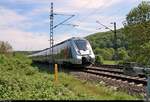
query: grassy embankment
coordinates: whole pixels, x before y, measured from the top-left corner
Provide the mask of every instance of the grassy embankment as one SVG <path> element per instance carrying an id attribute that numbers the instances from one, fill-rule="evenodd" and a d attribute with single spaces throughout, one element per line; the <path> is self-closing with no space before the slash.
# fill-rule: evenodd
<path id="1" fill-rule="evenodd" d="M 106 88 L 102 85 L 97 85 L 87 82 L 83 82 L 76 79 L 74 77 L 64 73 L 59 73 L 59 81 L 55 84 L 53 80 L 54 79 L 54 75 L 49 72 L 40 70 L 36 67 L 31 65 L 32 61 L 24 56 L 7 57 L 3 55 L 0 55 L 0 76 L 1 74 L 0 81 L 0 100 L 13 99 L 13 100 L 32 99 L 46 99 L 51 100 L 49 99 L 56 100 L 67 100 L 65 99 L 74 100 L 121 100 L 121 99 L 125 100 L 129 100 L 140 99 L 138 98 L 140 97 L 127 95 L 126 93 L 121 92 L 117 92 L 111 89 Z"/>
<path id="2" fill-rule="evenodd" d="M 116 65 L 122 60 L 117 61 L 109 60 L 105 60 L 104 59 L 103 64 L 112 65 Z"/>

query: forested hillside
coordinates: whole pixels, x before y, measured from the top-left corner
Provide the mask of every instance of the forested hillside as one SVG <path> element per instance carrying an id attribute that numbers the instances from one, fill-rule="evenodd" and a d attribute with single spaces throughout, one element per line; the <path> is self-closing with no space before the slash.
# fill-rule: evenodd
<path id="1" fill-rule="evenodd" d="M 114 37 L 114 33 L 110 31 L 106 32 L 101 32 L 90 35 L 86 37 L 90 42 L 92 45 L 93 49 L 96 49 L 97 47 L 102 48 L 113 48 Z M 117 39 L 118 47 L 125 47 L 126 43 L 125 38 L 125 34 L 124 36 L 123 31 L 124 30 L 120 29 L 118 30 L 117 31 Z"/>
<path id="2" fill-rule="evenodd" d="M 88 39 L 93 49 L 95 54 L 97 55 L 95 56 L 99 56 L 103 59 L 106 60 L 113 60 L 114 58 L 114 33 L 110 31 L 106 32 L 101 32 L 90 35 L 85 38 Z M 123 29 L 119 29 L 118 31 L 117 29 L 117 40 L 118 56 L 118 60 L 122 60 L 127 58 L 128 56 L 126 50 L 128 49 L 127 42 L 125 39 L 125 34 L 123 33 Z"/>

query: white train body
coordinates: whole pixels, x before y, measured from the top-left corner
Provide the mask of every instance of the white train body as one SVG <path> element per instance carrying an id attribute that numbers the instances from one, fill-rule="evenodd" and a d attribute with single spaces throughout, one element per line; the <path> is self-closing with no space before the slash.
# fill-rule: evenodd
<path id="1" fill-rule="evenodd" d="M 84 65 L 89 65 L 94 63 L 95 61 L 95 56 L 92 49 L 90 44 L 86 39 L 77 37 L 72 37 L 74 38 L 71 38 L 55 45 L 53 47 L 53 58 L 55 62 L 55 63 L 62 64 L 67 63 L 71 64 Z M 45 62 L 49 62 L 53 61 L 51 59 L 52 57 L 51 56 L 50 49 L 48 48 L 46 49 L 45 49 L 34 54 L 28 56 L 31 57 L 32 57 L 33 60 L 38 61 Z"/>

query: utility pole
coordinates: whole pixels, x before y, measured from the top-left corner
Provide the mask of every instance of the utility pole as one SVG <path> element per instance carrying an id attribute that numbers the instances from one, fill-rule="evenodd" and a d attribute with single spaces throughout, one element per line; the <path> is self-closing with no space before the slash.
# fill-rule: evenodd
<path id="1" fill-rule="evenodd" d="M 50 50 L 49 62 L 50 64 L 53 63 L 54 59 L 53 61 L 53 40 L 54 42 L 53 37 L 53 20 L 54 16 L 53 11 L 53 3 L 51 2 L 50 15 L 50 41 L 49 39 L 50 43 L 50 45 L 49 52 Z M 52 66 L 53 66 L 53 65 L 52 64 Z"/>
<path id="2" fill-rule="evenodd" d="M 114 43 L 113 47 L 115 51 L 114 58 L 116 63 L 117 61 L 118 54 L 117 47 L 118 49 L 117 44 L 117 40 L 116 27 L 116 22 L 110 23 L 113 24 L 114 24 L 114 30 L 113 30 L 99 22 L 100 21 L 97 21 L 95 22 L 103 26 L 107 29 L 108 29 L 114 33 Z"/>
<path id="3" fill-rule="evenodd" d="M 115 56 L 114 57 L 116 62 L 117 60 L 117 56 L 118 58 L 117 54 L 118 56 L 117 45 L 117 41 L 116 28 L 116 22 L 112 23 L 114 24 L 114 44 Z"/>
<path id="4" fill-rule="evenodd" d="M 49 58 L 51 63 L 54 63 L 53 54 L 53 46 L 54 42 L 53 35 L 53 30 L 59 26 L 62 25 L 68 25 L 77 26 L 79 25 L 67 24 L 63 24 L 70 19 L 76 15 L 70 15 L 66 14 L 68 15 L 64 14 L 57 14 L 53 12 L 53 2 L 51 2 L 50 13 L 50 54 L 51 54 L 50 58 Z M 70 16 L 68 18 L 61 22 L 55 25 L 53 25 L 54 15 L 68 16 Z M 52 61 L 51 62 L 51 60 L 52 60 Z"/>
<path id="5" fill-rule="evenodd" d="M 49 62 L 50 68 L 53 68 L 54 67 L 54 63 L 55 64 L 54 73 L 54 78 L 56 83 L 58 79 L 58 67 L 57 63 L 55 63 L 54 56 L 53 53 L 54 55 L 53 50 L 53 46 L 54 42 L 53 35 L 53 30 L 59 26 L 60 25 L 64 25 L 64 23 L 76 15 L 69 15 L 61 14 L 57 14 L 53 12 L 53 2 L 51 2 L 50 13 L 50 40 L 49 38 L 50 43 L 49 50 L 49 54 L 47 54 L 47 57 L 49 55 Z M 61 22 L 55 25 L 53 25 L 54 15 L 55 15 L 70 16 L 68 18 Z M 71 26 L 75 26 L 77 25 L 73 25 Z M 67 24 L 70 25 L 72 24 Z"/>

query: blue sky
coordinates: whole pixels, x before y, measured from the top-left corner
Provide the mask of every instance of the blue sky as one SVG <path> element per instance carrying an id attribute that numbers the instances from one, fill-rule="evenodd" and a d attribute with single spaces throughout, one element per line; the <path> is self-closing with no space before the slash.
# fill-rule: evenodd
<path id="1" fill-rule="evenodd" d="M 130 10 L 138 5 L 142 0 L 0 0 L 0 40 L 5 41 L 7 41 L 12 45 L 14 50 L 38 50 L 43 49 L 49 47 L 49 21 L 50 3 L 53 2 L 54 4 L 54 12 L 56 13 L 69 14 L 74 14 L 75 16 L 67 22 L 66 23 L 72 24 L 79 25 L 78 27 L 66 26 L 61 25 L 54 30 L 54 38 L 55 42 L 53 43 L 57 43 L 62 41 L 71 37 L 84 37 L 90 34 L 92 34 L 98 32 L 108 31 L 102 26 L 96 23 L 97 20 L 103 24 L 106 25 L 112 29 L 113 29 L 113 25 L 109 23 L 114 22 L 118 23 L 117 24 L 117 28 L 119 28 L 123 27 L 122 23 L 125 19 L 126 15 Z M 55 25 L 67 18 L 67 16 L 54 16 L 54 25 Z M 97 29 L 100 28 L 102 29 Z"/>

